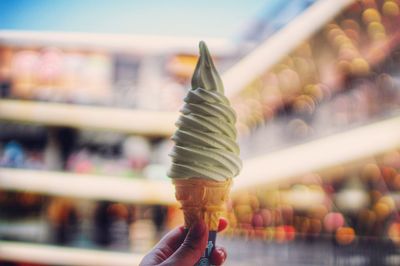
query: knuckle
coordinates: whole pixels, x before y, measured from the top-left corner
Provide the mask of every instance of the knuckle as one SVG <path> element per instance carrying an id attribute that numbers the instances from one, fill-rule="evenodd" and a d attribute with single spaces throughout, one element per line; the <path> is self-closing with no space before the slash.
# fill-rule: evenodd
<path id="1" fill-rule="evenodd" d="M 166 258 L 164 257 L 168 257 L 168 255 L 173 253 L 173 250 L 168 246 L 164 246 L 162 247 L 157 247 L 156 250 L 155 254 L 156 254 L 161 257 Z"/>
<path id="2" fill-rule="evenodd" d="M 183 247 L 184 248 L 189 250 L 193 252 L 197 252 L 198 250 L 198 244 L 194 241 L 190 241 L 192 240 L 188 239 L 184 241 L 182 245 Z"/>

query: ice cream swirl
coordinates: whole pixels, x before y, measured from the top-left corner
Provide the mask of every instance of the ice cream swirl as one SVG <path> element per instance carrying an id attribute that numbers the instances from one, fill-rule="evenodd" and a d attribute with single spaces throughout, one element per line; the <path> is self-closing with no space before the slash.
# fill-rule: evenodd
<path id="1" fill-rule="evenodd" d="M 239 156 L 239 148 L 236 142 L 236 137 L 237 133 L 235 128 L 236 116 L 234 111 L 231 107 L 229 101 L 224 95 L 224 88 L 220 77 L 215 68 L 207 47 L 204 42 L 200 42 L 200 57 L 195 69 L 192 80 L 192 86 L 184 100 L 185 104 L 181 111 L 181 115 L 176 123 L 178 129 L 175 133 L 172 138 L 175 142 L 175 146 L 170 154 L 172 158 L 172 165 L 168 173 L 171 178 L 188 178 L 195 177 L 212 179 L 216 181 L 224 181 L 228 178 L 238 175 L 242 165 Z"/>

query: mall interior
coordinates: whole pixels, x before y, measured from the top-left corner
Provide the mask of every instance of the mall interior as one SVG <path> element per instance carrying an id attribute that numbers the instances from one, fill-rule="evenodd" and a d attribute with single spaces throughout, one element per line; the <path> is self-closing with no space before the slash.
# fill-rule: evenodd
<path id="1" fill-rule="evenodd" d="M 205 40 L 225 86 L 225 93 L 237 115 L 236 126 L 243 168 L 234 181 L 224 215 L 230 226 L 217 237 L 217 244 L 226 247 L 228 255 L 225 265 L 278 265 L 282 266 L 313 265 L 400 265 L 400 141 L 400 28 L 400 0 L 323 0 L 181 1 L 134 1 L 0 0 L 0 265 L 11 266 L 114 266 L 139 265 L 144 255 L 169 231 L 183 223 L 183 216 L 167 171 L 171 163 L 172 136 L 199 55 L 198 42 Z"/>

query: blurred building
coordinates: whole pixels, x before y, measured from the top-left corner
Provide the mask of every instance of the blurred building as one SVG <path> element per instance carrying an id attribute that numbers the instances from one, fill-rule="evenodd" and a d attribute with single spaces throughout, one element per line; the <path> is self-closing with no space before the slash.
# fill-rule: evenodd
<path id="1" fill-rule="evenodd" d="M 315 1 L 269 1 L 232 39 L 212 37 L 206 38 L 222 76 L 228 96 L 238 115 L 239 140 L 244 166 L 242 173 L 237 177 L 226 214 L 231 226 L 218 240 L 229 249 L 228 265 L 399 265 L 400 223 L 398 210 L 400 183 L 400 135 L 399 32 L 396 25 L 400 22 L 399 0 L 323 0 Z M 5 265 L 32 265 L 16 263 L 36 263 L 42 265 L 132 265 L 168 230 L 183 221 L 174 197 L 173 187 L 164 174 L 169 164 L 170 136 L 197 59 L 197 38 L 119 34 L 0 30 L 0 261 Z M 102 262 L 96 261 L 96 256 L 102 256 Z"/>

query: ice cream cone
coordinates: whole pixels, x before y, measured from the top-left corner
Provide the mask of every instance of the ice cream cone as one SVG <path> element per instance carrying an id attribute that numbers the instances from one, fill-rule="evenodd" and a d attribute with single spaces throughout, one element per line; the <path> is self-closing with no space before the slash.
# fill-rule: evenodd
<path id="1" fill-rule="evenodd" d="M 232 178 L 238 175 L 242 165 L 239 155 L 240 150 L 236 140 L 237 132 L 235 127 L 236 115 L 227 98 L 224 94 L 224 88 L 220 77 L 215 67 L 205 42 L 199 42 L 200 56 L 192 78 L 191 88 L 184 99 L 185 103 L 181 110 L 181 114 L 176 124 L 178 129 L 172 137 L 175 145 L 170 154 L 172 158 L 172 163 L 167 175 L 172 178 L 176 189 L 175 197 L 180 202 L 184 215 L 186 229 L 199 221 L 204 220 L 209 229 L 208 242 L 204 254 L 196 265 L 210 265 L 212 251 L 215 246 L 216 234 L 218 230 L 219 218 L 224 210 L 232 182 Z"/>
<path id="2" fill-rule="evenodd" d="M 173 182 L 175 186 L 175 194 L 176 198 L 181 204 L 181 209 L 183 210 L 185 223 L 185 227 L 189 228 L 192 224 L 196 223 L 200 219 L 204 220 L 210 231 L 217 231 L 220 217 L 225 209 L 225 204 L 228 198 L 228 197 L 232 183 L 232 178 L 228 178 L 222 182 L 200 178 L 192 178 L 188 179 L 174 179 Z"/>

